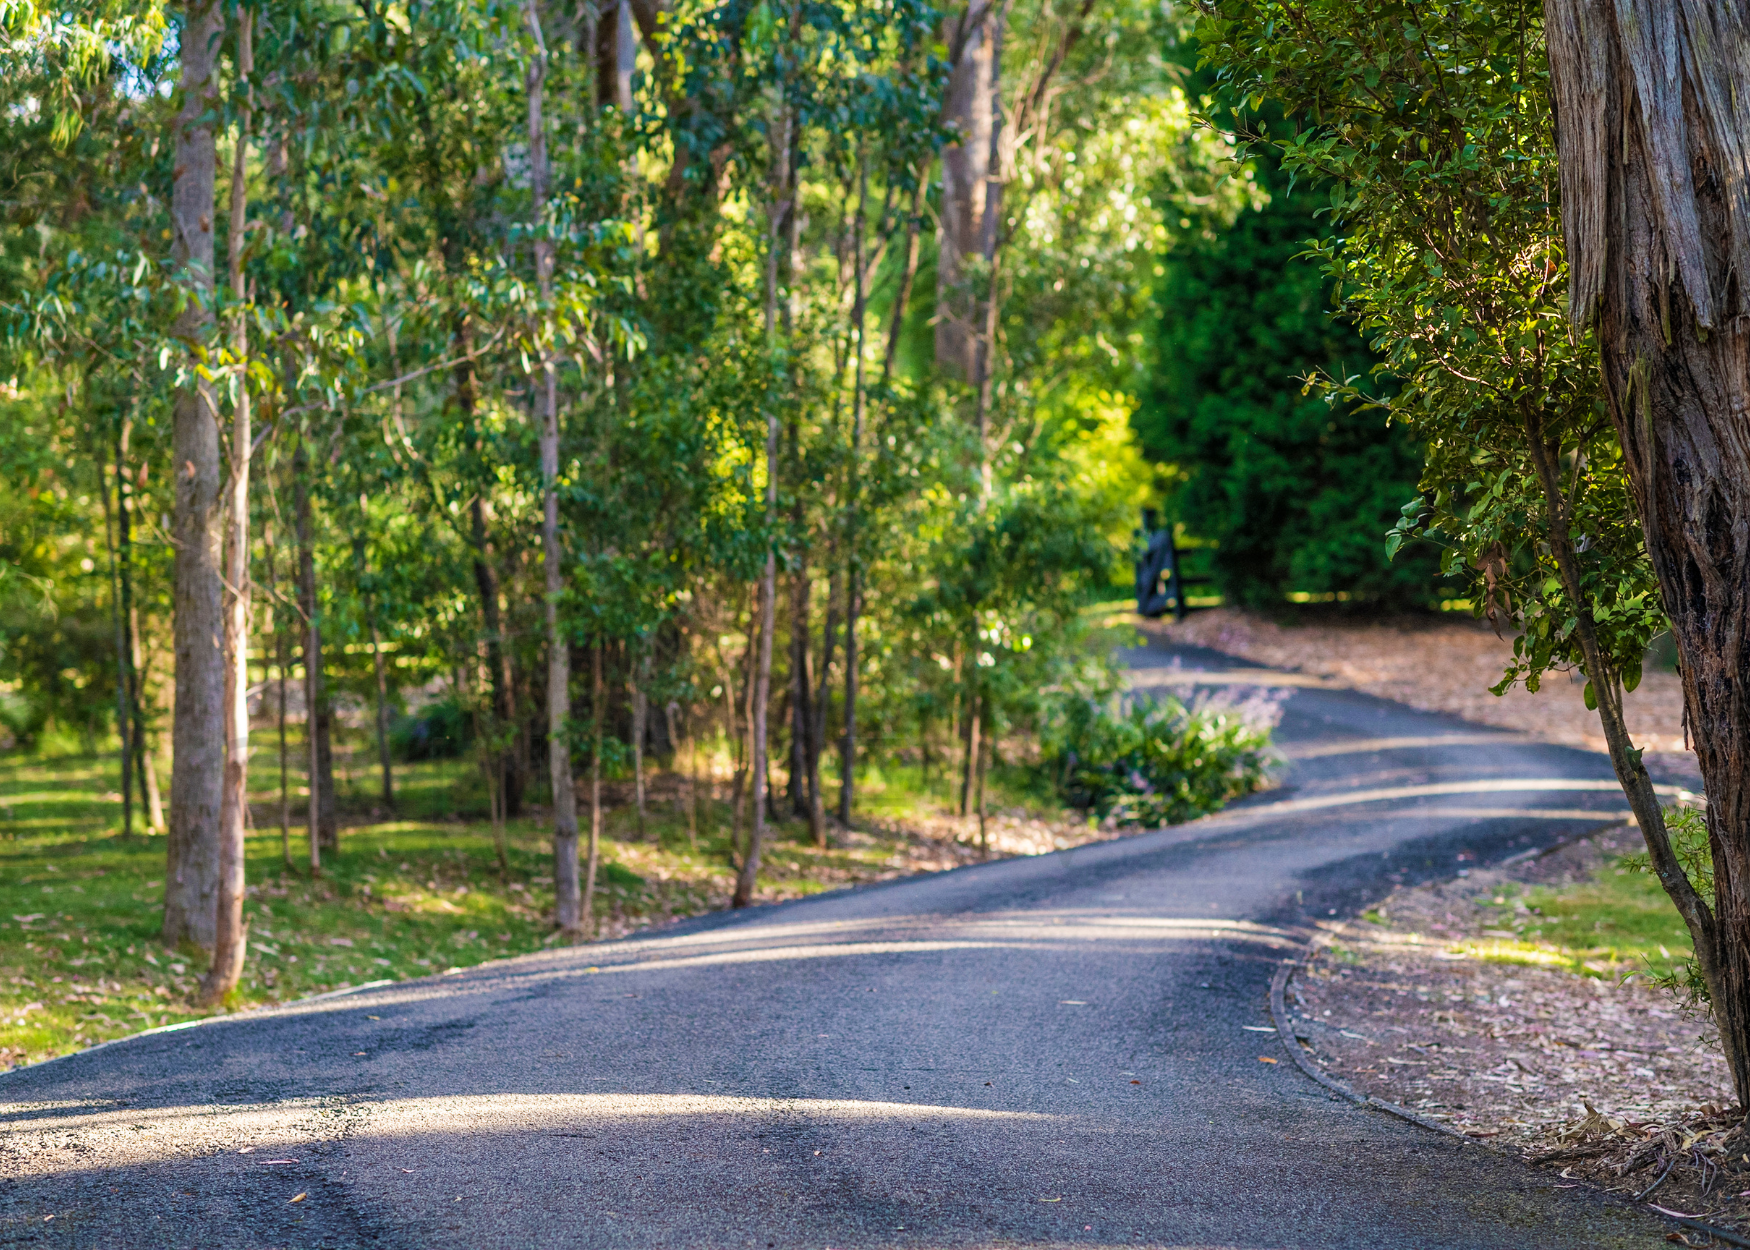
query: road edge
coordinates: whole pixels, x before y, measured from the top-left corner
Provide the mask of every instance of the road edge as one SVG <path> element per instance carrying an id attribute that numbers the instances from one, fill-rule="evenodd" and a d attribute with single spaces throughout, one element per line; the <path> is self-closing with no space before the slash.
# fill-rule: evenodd
<path id="1" fill-rule="evenodd" d="M 1269 994 L 1270 1012 L 1280 1041 L 1293 1062 L 1302 1073 L 1334 1095 L 1356 1106 L 1375 1109 L 1462 1143 L 1484 1149 L 1492 1149 L 1487 1143 L 1396 1104 L 1372 1095 L 1363 1095 L 1319 1069 L 1307 1056 L 1289 1022 L 1286 997 L 1288 983 L 1305 958 L 1317 945 L 1319 940 L 1316 936 L 1297 953 L 1281 961 L 1272 979 Z M 1750 1249 L 1750 1239 L 1728 1230 L 1684 1214 L 1667 1210 L 1649 1202 L 1629 1202 L 1630 1206 L 1649 1210 L 1679 1226 L 1703 1233 L 1728 1245 Z M 1615 1195 L 1603 1194 L 1607 1197 L 1620 1201 Z"/>

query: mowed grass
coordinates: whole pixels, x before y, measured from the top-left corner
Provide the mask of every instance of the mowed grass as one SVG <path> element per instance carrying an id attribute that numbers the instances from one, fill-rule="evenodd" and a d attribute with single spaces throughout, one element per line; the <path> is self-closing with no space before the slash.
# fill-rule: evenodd
<path id="1" fill-rule="evenodd" d="M 243 1010 L 364 983 L 426 976 L 539 949 L 554 942 L 551 844 L 539 816 L 508 822 L 501 869 L 478 770 L 466 761 L 436 761 L 398 767 L 394 814 L 372 799 L 378 775 L 351 760 L 342 783 L 343 818 L 339 852 L 325 854 L 320 877 L 310 877 L 302 828 L 292 827 L 290 865 L 282 857 L 276 753 L 260 741 L 251 768 L 255 830 L 247 842 L 249 951 L 246 972 L 230 1009 Z M 206 962 L 198 950 L 167 950 L 160 941 L 166 848 L 163 836 L 121 837 L 116 757 L 112 755 L 0 756 L 0 1070 L 200 1015 L 190 1001 Z M 671 784 L 671 798 L 651 801 L 641 834 L 631 804 L 608 811 L 596 902 L 604 936 L 725 906 L 732 886 L 727 803 L 700 802 L 693 831 Z M 895 874 L 899 841 L 859 836 L 851 847 L 814 848 L 800 823 L 771 830 L 759 882 L 762 900 L 792 897 Z M 301 820 L 301 801 L 293 790 L 293 820 Z"/>

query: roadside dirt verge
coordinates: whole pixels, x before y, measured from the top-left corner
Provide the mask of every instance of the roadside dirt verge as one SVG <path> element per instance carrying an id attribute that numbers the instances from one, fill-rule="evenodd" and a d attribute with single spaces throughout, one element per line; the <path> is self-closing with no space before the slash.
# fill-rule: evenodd
<path id="1" fill-rule="evenodd" d="M 1326 925 L 1317 951 L 1289 983 L 1288 1003 L 1296 1034 L 1316 1065 L 1355 1090 L 1399 1105 L 1559 1174 L 1559 1184 L 1590 1184 L 1729 1228 L 1750 1228 L 1750 1166 L 1743 1143 L 1729 1146 L 1731 1084 L 1710 1022 L 1681 1010 L 1670 993 L 1627 964 L 1588 963 L 1585 976 L 1562 967 L 1542 966 L 1514 932 L 1498 929 L 1500 908 L 1489 906 L 1507 883 L 1558 887 L 1584 880 L 1616 858 L 1640 848 L 1636 829 L 1614 829 L 1508 868 L 1474 871 L 1458 881 L 1397 890 L 1362 919 Z"/>

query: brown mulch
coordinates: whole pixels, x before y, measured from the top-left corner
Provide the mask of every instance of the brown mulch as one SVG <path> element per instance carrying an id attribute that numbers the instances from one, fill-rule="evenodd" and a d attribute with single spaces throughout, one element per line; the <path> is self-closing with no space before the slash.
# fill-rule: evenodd
<path id="1" fill-rule="evenodd" d="M 1192 612 L 1181 624 L 1164 620 L 1143 622 L 1144 631 L 1165 641 L 1205 646 L 1270 666 L 1328 677 L 1339 684 L 1425 710 L 1455 714 L 1480 724 L 1522 731 L 1546 740 L 1602 751 L 1605 747 L 1595 713 L 1586 710 L 1581 696 L 1584 683 L 1576 674 L 1550 674 L 1536 695 L 1517 685 L 1498 698 L 1490 693 L 1512 654 L 1512 637 L 1499 638 L 1486 623 L 1464 616 L 1427 614 L 1365 619 L 1326 610 L 1307 610 L 1276 620 L 1229 607 Z M 1682 685 L 1674 672 L 1650 668 L 1625 704 L 1631 732 L 1657 778 L 1680 784 L 1698 779 L 1684 738 Z"/>
<path id="2" fill-rule="evenodd" d="M 1316 952 L 1289 984 L 1289 1013 L 1314 1063 L 1355 1090 L 1409 1109 L 1558 1173 L 1562 1184 L 1589 1184 L 1731 1228 L 1750 1227 L 1750 1164 L 1741 1157 L 1750 1146 L 1732 1143 L 1731 1085 L 1711 1022 L 1684 1012 L 1663 987 L 1613 968 L 1594 976 L 1485 958 L 1492 940 L 1513 936 L 1487 927 L 1493 916 L 1481 904 L 1508 881 L 1557 887 L 1585 879 L 1608 860 L 1639 848 L 1639 835 L 1633 828 L 1612 830 L 1509 868 L 1475 871 L 1459 881 L 1397 890 L 1375 910 L 1382 922 L 1359 920 L 1327 925 Z"/>

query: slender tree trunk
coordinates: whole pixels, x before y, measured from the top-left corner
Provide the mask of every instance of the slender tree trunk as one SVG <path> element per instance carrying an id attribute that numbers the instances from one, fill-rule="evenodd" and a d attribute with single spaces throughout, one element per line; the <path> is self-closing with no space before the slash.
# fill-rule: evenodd
<path id="1" fill-rule="evenodd" d="M 856 347 L 846 532 L 846 571 L 845 694 L 839 820 L 849 827 L 854 804 L 858 670 L 857 631 L 861 588 L 858 523 L 861 448 L 865 418 L 866 296 L 863 258 L 867 191 L 866 155 L 859 152 L 858 200 L 854 223 L 854 276 L 853 325 Z"/>
<path id="2" fill-rule="evenodd" d="M 500 583 L 494 563 L 492 535 L 484 499 L 477 492 L 470 502 L 472 563 L 487 644 L 493 715 L 501 725 L 517 724 L 515 689 L 505 645 L 500 602 Z M 479 437 L 475 375 L 472 360 L 466 358 L 472 350 L 472 333 L 466 318 L 459 321 L 453 335 L 456 355 L 463 357 L 454 368 L 456 395 L 465 437 L 476 451 Z M 503 802 L 508 819 L 521 815 L 523 787 L 522 762 L 515 751 L 505 751 L 498 754 Z"/>
<path id="3" fill-rule="evenodd" d="M 394 804 L 393 775 L 388 742 L 389 716 L 389 699 L 385 663 L 382 648 L 374 594 L 366 589 L 363 594 L 363 603 L 370 638 L 375 692 L 375 735 L 381 778 L 381 799 L 386 810 L 392 811 Z M 362 531 L 366 520 L 361 500 L 360 534 L 354 538 L 355 563 L 361 587 L 368 585 L 369 571 L 366 555 L 366 540 Z"/>
<path id="4" fill-rule="evenodd" d="M 649 705 L 647 686 L 649 671 L 649 657 L 641 648 L 632 680 L 632 726 L 636 827 L 640 839 L 645 835 L 646 791 L 644 769 L 644 742 L 648 731 Z"/>
<path id="5" fill-rule="evenodd" d="M 219 879 L 213 960 L 197 996 L 202 1006 L 221 1004 L 240 982 L 248 945 L 244 915 L 249 743 L 248 662 L 251 616 L 249 493 L 253 439 L 251 401 L 247 377 L 248 344 L 247 319 L 243 306 L 248 294 L 243 265 L 246 237 L 247 157 L 251 116 L 250 97 L 247 91 L 239 112 L 231 178 L 228 236 L 228 258 L 231 295 L 237 307 L 231 333 L 231 351 L 240 373 L 235 392 L 228 485 L 224 640 L 225 756 L 220 824 Z M 236 36 L 236 70 L 240 77 L 252 73 L 251 13 L 240 7 Z"/>
<path id="6" fill-rule="evenodd" d="M 333 781 L 330 730 L 331 713 L 327 701 L 322 653 L 322 632 L 317 591 L 312 510 L 309 487 L 310 461 L 306 444 L 301 438 L 293 457 L 294 497 L 294 522 L 298 551 L 298 596 L 300 613 L 303 618 L 308 792 L 309 865 L 313 875 L 320 873 L 322 852 L 337 848 L 338 832 Z"/>
<path id="7" fill-rule="evenodd" d="M 981 729 L 979 735 L 979 744 L 976 750 L 976 808 L 979 831 L 981 857 L 988 858 L 990 850 L 988 836 L 985 799 L 985 782 L 989 749 L 989 734 Z"/>
<path id="8" fill-rule="evenodd" d="M 604 742 L 605 685 L 603 677 L 603 643 L 599 635 L 592 641 L 592 706 L 590 824 L 582 899 L 581 927 L 586 934 L 593 934 L 595 928 L 593 911 L 603 824 L 601 793 L 601 761 Z"/>
<path id="9" fill-rule="evenodd" d="M 697 736 L 689 710 L 685 726 L 688 766 L 688 778 L 686 808 L 687 827 L 690 852 L 696 853 L 698 848 L 698 802 L 699 780 Z M 678 707 L 676 703 L 671 702 L 669 706 L 671 734 Z"/>
<path id="10" fill-rule="evenodd" d="M 837 613 L 841 589 L 841 571 L 834 552 L 829 550 L 829 572 L 826 610 L 822 633 L 821 662 L 817 674 L 816 687 L 819 693 L 815 703 L 812 742 L 815 748 L 810 761 L 810 788 L 814 803 L 821 807 L 824 830 L 824 797 L 821 773 L 826 746 L 830 703 L 831 668 L 837 641 L 838 625 Z"/>
<path id="11" fill-rule="evenodd" d="M 997 170 L 991 166 L 997 131 L 1001 46 L 1007 5 L 969 3 L 965 12 L 948 24 L 947 39 L 951 69 L 944 114 L 958 139 L 942 150 L 942 202 L 937 269 L 937 308 L 935 346 L 937 363 L 946 373 L 978 386 L 979 303 L 968 264 L 994 255 L 997 213 L 990 193 Z"/>
<path id="12" fill-rule="evenodd" d="M 117 450 L 118 497 L 117 558 L 123 629 L 126 635 L 129 727 L 125 731 L 130 747 L 127 757 L 132 771 L 124 780 L 124 796 L 137 787 L 146 806 L 144 815 L 146 828 L 152 832 L 162 827 L 162 814 L 157 793 L 156 776 L 147 757 L 144 717 L 144 675 L 138 625 L 138 612 L 133 593 L 131 523 L 132 509 L 130 501 L 133 485 L 129 480 L 126 467 L 131 431 L 131 417 L 124 420 Z"/>
<path id="13" fill-rule="evenodd" d="M 120 750 L 120 792 L 122 808 L 121 836 L 124 840 L 131 839 L 133 820 L 133 787 L 130 716 L 133 677 L 126 637 L 127 596 L 121 565 L 123 524 L 121 518 L 126 505 L 124 460 L 129 420 L 124 414 L 118 426 L 115 448 L 116 503 L 113 517 L 108 501 L 108 488 L 104 487 L 105 534 L 111 574 L 111 607 L 116 656 L 116 728 Z"/>
<path id="14" fill-rule="evenodd" d="M 793 612 L 793 663 L 795 684 L 795 734 L 798 748 L 793 766 L 799 769 L 802 795 L 811 838 L 817 847 L 826 847 L 824 807 L 819 774 L 820 739 L 816 731 L 817 715 L 810 672 L 810 654 L 809 603 L 811 587 L 805 564 L 799 564 L 795 580 Z"/>
<path id="15" fill-rule="evenodd" d="M 1750 437 L 1750 384 L 1746 278 L 1750 278 L 1750 151 L 1750 67 L 1741 15 L 1731 6 L 1628 0 L 1545 0 L 1545 16 L 1561 169 L 1561 205 L 1570 271 L 1569 300 L 1576 338 L 1596 320 L 1604 385 L 1680 657 L 1687 718 L 1705 785 L 1715 885 L 1712 909 L 1696 895 L 1671 850 L 1628 735 L 1606 722 L 1612 758 L 1646 836 L 1654 868 L 1689 928 L 1740 1105 L 1750 1105 L 1750 649 Z M 1603 666 L 1593 676 L 1601 713 L 1618 698 Z"/>
<path id="16" fill-rule="evenodd" d="M 274 607 L 272 624 L 275 641 L 275 662 L 277 670 L 277 730 L 279 785 L 279 823 L 281 835 L 282 862 L 287 869 L 292 866 L 290 847 L 290 813 L 287 718 L 288 702 L 289 637 L 285 628 L 283 607 Z M 265 527 L 264 540 L 268 580 L 276 599 L 279 590 L 272 525 Z"/>
<path id="17" fill-rule="evenodd" d="M 732 817 L 731 844 L 738 873 L 745 860 L 741 837 L 747 813 L 746 799 L 752 784 L 753 748 L 753 713 L 758 651 L 758 602 L 756 585 L 755 603 L 749 609 L 747 650 L 743 658 L 746 670 L 743 676 L 743 700 L 740 735 L 736 742 L 736 767 L 732 795 Z"/>
<path id="18" fill-rule="evenodd" d="M 176 393 L 173 417 L 175 703 L 173 725 L 173 760 L 163 940 L 173 946 L 186 942 L 212 950 L 219 892 L 219 849 L 225 737 L 220 452 L 216 401 L 211 385 L 192 373 L 190 383 Z M 214 286 L 216 59 L 224 21 L 217 0 L 189 0 L 180 40 L 182 105 L 173 124 L 172 254 L 177 279 L 190 295 L 174 329 L 178 340 L 205 346 L 212 337 L 211 297 Z"/>
<path id="19" fill-rule="evenodd" d="M 541 400 L 540 457 L 543 488 L 543 555 L 548 656 L 546 697 L 549 763 L 554 825 L 555 884 L 558 928 L 569 934 L 583 934 L 590 920 L 585 907 L 580 915 L 578 881 L 578 825 L 569 745 L 570 695 L 570 644 L 560 621 L 560 600 L 564 591 L 564 556 L 559 528 L 558 501 L 559 444 L 557 370 L 550 326 L 543 324 L 538 329 L 542 383 Z M 537 0 L 525 0 L 524 16 L 532 47 L 526 79 L 527 117 L 536 279 L 544 316 L 552 315 L 554 246 L 546 227 L 548 168 L 543 105 L 547 58 Z M 591 854 L 598 839 L 592 814 Z"/>
<path id="20" fill-rule="evenodd" d="M 776 591 L 776 549 L 769 544 L 758 588 L 758 649 L 751 704 L 751 816 L 747 854 L 743 858 L 732 901 L 735 908 L 751 904 L 756 888 L 768 807 L 768 728 Z M 776 358 L 778 346 L 778 276 L 783 228 L 793 207 L 791 152 L 793 110 L 787 97 L 781 102 L 773 139 L 764 316 L 768 350 Z M 780 420 L 779 406 L 768 397 L 766 419 L 766 523 L 768 544 L 774 543 L 777 530 Z M 791 0 L 790 45 L 795 46 L 801 12 L 800 0 Z"/>
<path id="21" fill-rule="evenodd" d="M 373 605 L 367 603 L 367 609 L 371 614 L 370 632 L 376 692 L 376 735 L 381 774 L 382 798 L 385 808 L 392 812 L 395 805 L 392 762 L 389 745 L 389 694 L 379 629 Z"/>
<path id="22" fill-rule="evenodd" d="M 976 686 L 977 678 L 973 676 L 974 688 L 969 694 L 966 721 L 966 733 L 959 805 L 959 815 L 963 818 L 969 814 L 974 780 L 975 762 L 981 748 L 982 699 Z"/>
<path id="23" fill-rule="evenodd" d="M 904 260 L 891 314 L 887 341 L 882 364 L 882 381 L 890 380 L 904 330 L 904 323 L 919 263 L 922 219 L 927 200 L 929 160 L 919 168 L 907 219 Z"/>
<path id="24" fill-rule="evenodd" d="M 147 686 L 146 656 L 139 623 L 138 604 L 133 602 L 130 607 L 128 624 L 130 648 L 136 680 L 136 757 L 140 780 L 145 795 L 147 828 L 153 832 L 166 829 L 166 823 L 155 760 L 153 738 L 146 725 L 144 708 Z"/>

